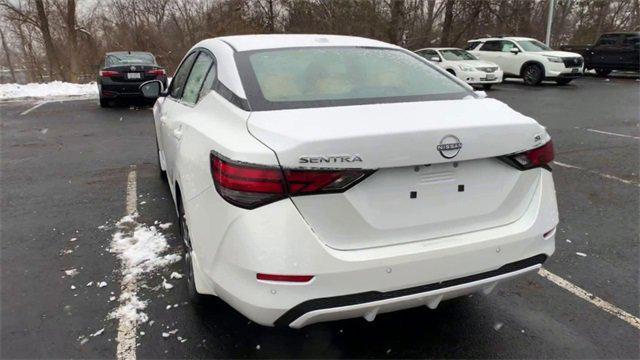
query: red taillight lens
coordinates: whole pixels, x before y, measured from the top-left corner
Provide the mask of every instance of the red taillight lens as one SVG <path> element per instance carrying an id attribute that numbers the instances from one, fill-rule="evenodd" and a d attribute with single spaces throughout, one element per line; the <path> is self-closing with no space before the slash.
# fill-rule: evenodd
<path id="1" fill-rule="evenodd" d="M 550 139 L 546 144 L 540 147 L 517 154 L 507 156 L 508 159 L 517 167 L 523 170 L 544 166 L 554 160 L 554 150 L 552 141 Z"/>
<path id="2" fill-rule="evenodd" d="M 247 209 L 251 209 L 291 196 L 324 193 L 341 192 L 345 191 L 366 177 L 374 171 L 367 170 L 283 170 L 279 167 L 268 167 L 226 160 L 212 153 L 210 157 L 212 176 L 217 190 L 222 197 L 231 204 Z"/>
<path id="3" fill-rule="evenodd" d="M 156 76 L 161 76 L 166 74 L 164 69 L 151 69 L 153 70 L 149 70 L 145 73 Z"/>
<path id="4" fill-rule="evenodd" d="M 315 277 L 311 275 L 286 275 L 270 274 L 266 274 L 258 273 L 256 277 L 259 280 L 267 281 L 288 282 L 292 282 L 303 283 L 311 281 Z"/>
<path id="5" fill-rule="evenodd" d="M 120 76 L 121 74 L 121 73 L 117 71 L 107 70 L 100 70 L 99 72 L 99 76 L 103 77 L 107 77 Z"/>

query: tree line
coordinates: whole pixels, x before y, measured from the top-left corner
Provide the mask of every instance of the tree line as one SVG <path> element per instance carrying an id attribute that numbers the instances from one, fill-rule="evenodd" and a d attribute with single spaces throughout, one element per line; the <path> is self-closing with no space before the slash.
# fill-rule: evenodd
<path id="1" fill-rule="evenodd" d="M 73 82 L 93 80 L 106 51 L 131 50 L 150 51 L 156 55 L 158 62 L 172 72 L 188 49 L 201 39 L 226 35 L 264 33 L 311 33 L 357 35 L 381 40 L 412 49 L 430 46 L 463 46 L 469 39 L 491 35 L 517 35 L 544 39 L 550 0 L 96 0 L 0 0 L 0 37 L 1 43 L 0 64 L 15 82 L 16 72 L 24 73 L 24 81 L 38 82 L 56 79 Z M 640 0 L 555 0 L 551 47 L 571 43 L 584 44 L 593 43 L 601 33 L 612 31 L 638 31 L 640 26 Z"/>

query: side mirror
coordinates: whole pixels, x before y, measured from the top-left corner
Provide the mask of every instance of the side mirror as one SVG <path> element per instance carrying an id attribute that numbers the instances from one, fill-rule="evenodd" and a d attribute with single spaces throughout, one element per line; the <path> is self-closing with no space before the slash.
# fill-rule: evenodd
<path id="1" fill-rule="evenodd" d="M 429 58 L 430 61 L 435 62 L 441 62 L 441 59 L 440 58 L 436 56 L 433 56 Z"/>
<path id="2" fill-rule="evenodd" d="M 513 54 L 516 55 L 521 51 L 518 48 L 514 47 L 515 48 L 511 48 L 509 51 Z"/>
<path id="3" fill-rule="evenodd" d="M 152 99 L 156 99 L 160 97 L 165 95 L 163 85 L 161 81 L 157 80 L 151 80 L 141 84 L 139 88 L 145 98 Z"/>

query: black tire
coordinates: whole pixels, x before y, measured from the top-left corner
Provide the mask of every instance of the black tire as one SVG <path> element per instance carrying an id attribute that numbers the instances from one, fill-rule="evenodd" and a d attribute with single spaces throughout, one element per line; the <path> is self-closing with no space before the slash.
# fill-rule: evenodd
<path id="1" fill-rule="evenodd" d="M 168 180 L 166 171 L 162 169 L 160 158 L 158 142 L 157 141 L 157 135 L 156 138 L 156 149 L 157 159 L 157 163 L 159 174 L 160 179 L 164 182 L 167 182 Z"/>
<path id="2" fill-rule="evenodd" d="M 597 75 L 601 77 L 605 77 L 609 75 L 610 74 L 612 70 L 608 69 L 602 69 L 596 68 L 595 70 Z"/>
<path id="3" fill-rule="evenodd" d="M 566 85 L 570 83 L 573 79 L 566 79 L 562 78 L 564 79 L 557 79 L 555 80 L 558 85 Z"/>
<path id="4" fill-rule="evenodd" d="M 100 105 L 102 108 L 106 108 L 110 107 L 110 101 L 108 99 L 100 97 L 99 102 L 100 100 Z"/>
<path id="5" fill-rule="evenodd" d="M 180 235 L 183 245 L 184 273 L 186 277 L 186 282 L 188 297 L 193 304 L 200 305 L 204 303 L 207 298 L 205 295 L 198 293 L 195 285 L 195 281 L 192 261 L 191 260 L 191 245 L 188 227 L 184 210 L 182 204 L 182 200 L 178 196 L 178 203 L 179 223 Z M 180 194 L 176 195 L 180 196 Z"/>
<path id="6" fill-rule="evenodd" d="M 484 90 L 490 90 L 492 86 L 492 84 L 483 84 L 482 86 Z"/>
<path id="7" fill-rule="evenodd" d="M 525 84 L 531 86 L 535 86 L 539 85 L 542 81 L 544 76 L 544 71 L 541 66 L 534 64 L 526 66 L 523 70 L 522 76 Z"/>

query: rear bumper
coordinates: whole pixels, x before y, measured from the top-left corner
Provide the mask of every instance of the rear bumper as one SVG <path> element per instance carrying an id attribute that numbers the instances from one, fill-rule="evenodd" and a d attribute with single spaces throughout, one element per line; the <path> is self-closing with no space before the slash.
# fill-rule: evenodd
<path id="1" fill-rule="evenodd" d="M 489 293 L 498 283 L 539 269 L 548 256 L 538 255 L 505 265 L 495 270 L 450 280 L 404 289 L 386 292 L 369 292 L 335 297 L 310 300 L 296 306 L 288 311 L 275 321 L 275 326 L 289 326 L 293 328 L 300 328 L 313 323 L 357 317 L 363 317 L 370 321 L 378 314 L 424 305 L 432 309 L 436 308 L 441 301 L 479 291 Z"/>
<path id="2" fill-rule="evenodd" d="M 122 82 L 114 81 L 108 78 L 103 79 L 99 79 L 98 85 L 100 97 L 105 98 L 132 98 L 143 97 L 143 95 L 139 88 L 141 84 L 148 80 L 130 82 L 132 81 Z M 167 82 L 166 76 L 156 79 L 163 82 L 164 87 L 166 88 Z"/>
<path id="3" fill-rule="evenodd" d="M 356 250 L 337 250 L 321 242 L 290 200 L 283 200 L 252 210 L 229 208 L 212 186 L 185 204 L 193 246 L 196 287 L 200 293 L 217 295 L 254 322 L 267 326 L 282 325 L 301 327 L 315 322 L 361 316 L 392 311 L 426 304 L 432 306 L 442 300 L 493 287 L 495 283 L 531 270 L 555 251 L 555 231 L 543 236 L 559 223 L 552 175 L 547 170 L 539 169 L 541 174 L 539 186 L 525 213 L 519 220 L 503 226 L 436 239 Z M 288 283 L 256 280 L 256 273 L 298 275 L 314 275 L 308 283 Z M 220 214 L 215 221 L 211 221 L 211 214 Z M 536 257 L 536 262 L 520 261 Z"/>

